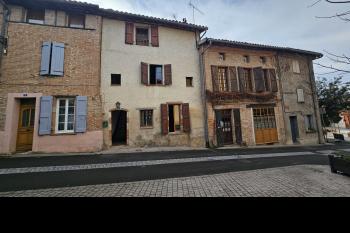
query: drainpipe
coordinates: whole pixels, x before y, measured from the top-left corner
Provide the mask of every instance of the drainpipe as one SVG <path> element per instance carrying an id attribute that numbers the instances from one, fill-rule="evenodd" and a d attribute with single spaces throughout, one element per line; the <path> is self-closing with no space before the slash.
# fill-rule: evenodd
<path id="1" fill-rule="evenodd" d="M 209 138 L 208 119 L 207 101 L 206 90 L 206 83 L 205 68 L 204 55 L 207 50 L 211 47 L 212 43 L 210 40 L 208 48 L 203 49 L 202 50 L 200 45 L 198 48 L 199 52 L 200 68 L 201 91 L 202 101 L 203 106 L 204 122 L 204 130 L 206 146 L 208 149 L 210 146 Z"/>
<path id="2" fill-rule="evenodd" d="M 308 60 L 309 76 L 312 93 L 313 105 L 314 107 L 315 117 L 317 128 L 319 144 L 324 144 L 322 143 L 323 135 L 323 130 L 322 125 L 319 119 L 320 115 L 320 114 L 317 97 L 316 90 L 315 78 L 314 73 L 312 60 Z M 321 131 L 322 128 L 322 132 Z M 322 135 L 320 134 L 322 133 Z"/>
<path id="3" fill-rule="evenodd" d="M 285 138 L 283 144 L 286 144 L 287 142 L 287 131 L 288 127 L 286 118 L 285 101 L 283 91 L 284 91 L 282 81 L 282 74 L 281 70 L 280 59 L 279 60 L 280 55 L 281 54 L 277 53 L 276 58 L 277 66 L 277 70 L 279 77 L 279 88 L 281 97 L 282 113 L 283 117 L 284 125 Z"/>
<path id="4" fill-rule="evenodd" d="M 0 68 L 2 64 L 2 58 L 4 53 L 5 45 L 6 47 L 5 43 L 7 36 L 7 30 L 10 13 L 10 10 L 6 4 L 3 0 L 0 0 L 0 5 L 4 6 L 3 7 L 3 16 L 2 27 L 1 31 L 0 38 L 2 40 L 0 43 Z"/>

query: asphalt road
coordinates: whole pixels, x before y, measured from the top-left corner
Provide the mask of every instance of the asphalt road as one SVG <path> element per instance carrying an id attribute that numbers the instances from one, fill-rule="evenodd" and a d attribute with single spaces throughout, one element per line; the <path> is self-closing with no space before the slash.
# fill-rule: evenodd
<path id="1" fill-rule="evenodd" d="M 0 192 L 40 189 L 67 187 L 128 182 L 159 179 L 183 177 L 217 174 L 230 172 L 272 168 L 299 165 L 329 165 L 327 156 L 314 154 L 316 155 L 305 155 L 288 157 L 258 158 L 238 160 L 202 162 L 192 163 L 159 165 L 140 167 L 130 167 L 103 169 L 72 171 L 58 172 L 36 173 L 0 175 Z M 324 146 L 296 148 L 285 148 L 219 150 L 197 151 L 169 152 L 147 153 L 116 155 L 104 155 L 61 157 L 25 158 L 4 158 L 0 159 L 0 169 L 7 168 L 34 167 L 73 165 L 138 161 L 181 158 L 208 157 L 235 155 L 276 153 L 295 152 L 313 152 L 325 150 L 330 150 L 350 148 L 349 145 L 339 145 L 337 146 Z"/>

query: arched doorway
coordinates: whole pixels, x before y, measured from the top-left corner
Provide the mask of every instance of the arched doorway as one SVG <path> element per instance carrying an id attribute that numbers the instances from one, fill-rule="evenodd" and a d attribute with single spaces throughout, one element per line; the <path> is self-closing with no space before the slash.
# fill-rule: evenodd
<path id="1" fill-rule="evenodd" d="M 127 111 L 121 110 L 114 110 L 116 111 L 112 111 L 112 142 L 113 146 L 118 145 L 126 145 L 127 143 Z"/>

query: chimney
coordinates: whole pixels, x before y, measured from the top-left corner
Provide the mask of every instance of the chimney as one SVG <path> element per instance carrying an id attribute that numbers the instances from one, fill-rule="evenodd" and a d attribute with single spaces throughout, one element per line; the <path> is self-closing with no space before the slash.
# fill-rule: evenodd
<path id="1" fill-rule="evenodd" d="M 187 19 L 185 18 L 183 18 L 183 23 L 187 23 Z"/>

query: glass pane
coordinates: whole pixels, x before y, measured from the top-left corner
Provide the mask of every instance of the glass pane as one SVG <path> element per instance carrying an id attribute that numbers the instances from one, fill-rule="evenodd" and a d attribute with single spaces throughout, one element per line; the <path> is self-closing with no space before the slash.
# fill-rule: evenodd
<path id="1" fill-rule="evenodd" d="M 59 102 L 59 106 L 62 107 L 66 108 L 65 107 L 66 105 L 66 100 L 60 100 Z"/>
<path id="2" fill-rule="evenodd" d="M 27 109 L 23 111 L 22 114 L 22 121 L 21 125 L 22 127 L 26 127 L 29 126 L 30 115 L 30 111 L 31 110 Z"/>
<path id="3" fill-rule="evenodd" d="M 58 126 L 58 130 L 60 131 L 64 131 L 65 130 L 64 127 L 65 124 L 63 123 L 59 123 Z"/>
<path id="4" fill-rule="evenodd" d="M 68 123 L 67 127 L 68 128 L 66 129 L 70 131 L 74 129 L 74 123 Z"/>
<path id="5" fill-rule="evenodd" d="M 74 115 L 68 115 L 68 122 L 72 123 L 73 121 L 74 123 Z"/>
<path id="6" fill-rule="evenodd" d="M 34 126 L 35 116 L 35 109 L 31 109 L 30 125 L 32 128 Z"/>
<path id="7" fill-rule="evenodd" d="M 69 107 L 68 112 L 68 114 L 74 114 L 74 112 L 75 108 L 73 107 Z"/>
<path id="8" fill-rule="evenodd" d="M 63 114 L 64 115 L 66 111 L 64 110 L 66 110 L 65 107 L 60 107 L 59 110 L 59 114 Z"/>
<path id="9" fill-rule="evenodd" d="M 156 67 L 156 76 L 157 84 L 162 84 L 163 78 L 162 71 L 162 67 Z"/>
<path id="10" fill-rule="evenodd" d="M 65 115 L 59 115 L 59 118 L 58 123 L 65 123 Z"/>
<path id="11" fill-rule="evenodd" d="M 74 99 L 70 99 L 69 102 L 69 107 L 74 107 L 75 105 L 75 100 Z"/>

